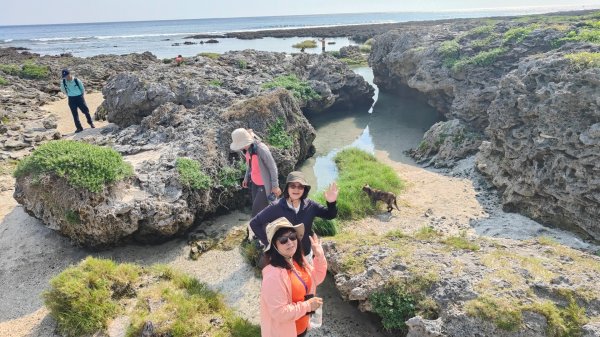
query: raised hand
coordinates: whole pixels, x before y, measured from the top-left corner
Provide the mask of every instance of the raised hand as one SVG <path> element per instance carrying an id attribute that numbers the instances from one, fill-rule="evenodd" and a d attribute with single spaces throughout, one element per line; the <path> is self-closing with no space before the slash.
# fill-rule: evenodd
<path id="1" fill-rule="evenodd" d="M 338 196 L 338 188 L 336 182 L 334 182 L 330 184 L 328 188 L 325 192 L 324 194 L 326 201 L 331 203 L 336 201 Z"/>
<path id="2" fill-rule="evenodd" d="M 312 251 L 315 257 L 318 256 L 323 256 L 324 252 L 322 246 L 321 247 L 321 242 L 316 233 L 313 233 L 313 235 L 309 237 L 311 244 Z"/>

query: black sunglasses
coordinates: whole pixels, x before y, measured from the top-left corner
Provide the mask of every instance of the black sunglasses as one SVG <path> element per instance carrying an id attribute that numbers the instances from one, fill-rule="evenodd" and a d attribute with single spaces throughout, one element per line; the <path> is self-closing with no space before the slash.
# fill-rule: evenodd
<path id="1" fill-rule="evenodd" d="M 297 240 L 297 235 L 296 233 L 292 233 L 287 236 L 283 236 L 278 238 L 277 241 L 281 244 L 287 244 L 288 240 L 295 241 Z"/>

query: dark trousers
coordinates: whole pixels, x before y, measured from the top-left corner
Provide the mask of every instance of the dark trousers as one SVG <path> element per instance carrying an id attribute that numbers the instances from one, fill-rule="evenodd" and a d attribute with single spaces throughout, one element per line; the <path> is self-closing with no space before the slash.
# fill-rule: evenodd
<path id="1" fill-rule="evenodd" d="M 252 209 L 252 217 L 253 217 L 269 205 L 265 191 L 264 185 L 256 185 L 251 182 L 251 187 Z"/>
<path id="2" fill-rule="evenodd" d="M 91 126 L 93 122 L 89 112 L 89 108 L 88 108 L 84 99 L 83 95 L 77 96 L 68 96 L 68 104 L 70 109 L 72 113 L 73 119 L 77 130 L 82 130 L 83 128 L 80 122 L 77 109 L 79 108 L 85 116 L 88 124 Z"/>

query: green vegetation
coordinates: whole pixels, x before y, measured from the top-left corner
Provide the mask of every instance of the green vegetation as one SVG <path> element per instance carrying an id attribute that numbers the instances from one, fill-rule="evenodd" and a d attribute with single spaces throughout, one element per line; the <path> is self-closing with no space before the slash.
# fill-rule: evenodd
<path id="1" fill-rule="evenodd" d="M 600 52 L 581 52 L 575 53 L 565 55 L 566 59 L 570 60 L 573 66 L 578 69 L 599 68 L 600 66 Z"/>
<path id="2" fill-rule="evenodd" d="M 338 225 L 336 220 L 335 219 L 331 220 L 328 220 L 320 218 L 315 218 L 313 225 L 313 229 L 315 233 L 320 236 L 335 236 L 338 232 Z"/>
<path id="3" fill-rule="evenodd" d="M 218 180 L 220 185 L 224 187 L 231 187 L 239 185 L 240 181 L 244 177 L 246 170 L 246 165 L 244 160 L 238 161 L 236 166 L 226 166 L 222 167 L 218 174 Z"/>
<path id="4" fill-rule="evenodd" d="M 482 39 L 476 40 L 471 41 L 470 46 L 473 48 L 480 48 L 478 49 L 488 48 L 497 38 L 498 40 L 498 35 L 496 34 L 492 34 L 487 37 Z"/>
<path id="5" fill-rule="evenodd" d="M 5 77 L 0 76 L 0 85 L 8 85 L 9 83 L 9 81 L 4 78 Z"/>
<path id="6" fill-rule="evenodd" d="M 198 56 L 206 57 L 211 59 L 215 60 L 219 58 L 221 54 L 217 53 L 207 52 L 201 52 L 203 53 L 199 53 Z"/>
<path id="7" fill-rule="evenodd" d="M 223 85 L 223 81 L 222 81 L 218 79 L 214 79 L 209 81 L 209 85 L 215 87 L 221 87 Z"/>
<path id="8" fill-rule="evenodd" d="M 0 70 L 6 74 L 16 76 L 27 79 L 44 79 L 48 78 L 50 74 L 50 70 L 48 66 L 38 65 L 30 61 L 28 61 L 21 66 L 14 64 L 0 64 Z"/>
<path id="9" fill-rule="evenodd" d="M 163 64 L 169 64 L 173 62 L 173 59 L 169 58 L 164 58 L 162 61 Z"/>
<path id="10" fill-rule="evenodd" d="M 358 59 L 350 58 L 340 58 L 339 60 L 345 63 L 350 66 L 368 66 L 368 60 L 365 58 Z"/>
<path id="11" fill-rule="evenodd" d="M 571 31 L 567 33 L 565 37 L 558 41 L 565 42 L 571 41 L 578 42 L 587 42 L 595 44 L 600 44 L 600 29 L 584 29 L 586 28 L 575 31 Z"/>
<path id="12" fill-rule="evenodd" d="M 483 51 L 472 57 L 458 60 L 451 68 L 456 71 L 463 69 L 465 66 L 470 64 L 480 66 L 488 66 L 494 63 L 498 57 L 505 53 L 507 49 L 503 47 L 499 47 L 488 51 Z"/>
<path id="13" fill-rule="evenodd" d="M 516 44 L 520 43 L 536 29 L 539 28 L 539 24 L 533 24 L 523 27 L 515 27 L 508 30 L 503 34 L 503 44 L 512 43 Z"/>
<path id="14" fill-rule="evenodd" d="M 334 50 L 332 51 L 326 51 L 326 53 L 336 58 L 340 58 L 340 54 L 339 50 Z"/>
<path id="15" fill-rule="evenodd" d="M 481 247 L 477 244 L 469 241 L 464 233 L 460 233 L 462 234 L 459 236 L 455 236 L 449 237 L 444 239 L 443 242 L 444 243 L 451 247 L 458 249 L 474 251 L 478 251 Z"/>
<path id="16" fill-rule="evenodd" d="M 307 101 L 320 99 L 320 95 L 311 87 L 307 81 L 302 81 L 293 74 L 276 77 L 273 81 L 264 83 L 261 88 L 267 89 L 271 89 L 280 87 L 291 91 L 296 98 L 302 101 Z"/>
<path id="17" fill-rule="evenodd" d="M 548 337 L 564 337 L 581 336 L 581 327 L 587 323 L 589 319 L 585 316 L 585 310 L 577 305 L 577 304 L 572 298 L 566 307 L 560 308 L 553 302 L 546 300 L 536 301 L 529 304 L 525 304 L 501 298 L 494 298 L 487 296 L 483 296 L 474 300 L 467 302 L 466 307 L 467 312 L 470 316 L 477 317 L 493 322 L 499 328 L 508 331 L 517 331 L 522 327 L 523 321 L 523 311 L 529 311 L 538 313 L 545 316 L 548 324 L 546 332 Z"/>
<path id="18" fill-rule="evenodd" d="M 124 162 L 120 154 L 114 150 L 107 148 L 76 141 L 66 140 L 59 140 L 46 143 L 37 148 L 31 155 L 20 161 L 14 174 L 16 178 L 32 174 L 34 179 L 38 179 L 41 174 L 55 174 L 66 179 L 71 186 L 84 188 L 92 192 L 100 192 L 106 185 L 123 179 L 133 174 L 133 169 L 128 163 Z"/>
<path id="19" fill-rule="evenodd" d="M 211 181 L 210 177 L 201 171 L 200 164 L 198 161 L 188 158 L 179 157 L 176 161 L 176 167 L 179 174 L 181 183 L 186 187 L 190 187 L 196 189 L 207 189 L 211 186 Z"/>
<path id="20" fill-rule="evenodd" d="M 241 244 L 241 254 L 244 259 L 250 266 L 254 267 L 255 276 L 260 277 L 262 273 L 259 267 L 260 258 L 262 253 L 260 247 L 257 243 L 257 241 L 250 241 L 244 240 Z"/>
<path id="21" fill-rule="evenodd" d="M 372 48 L 371 45 L 364 44 L 359 47 L 360 52 L 365 53 L 370 53 Z"/>
<path id="22" fill-rule="evenodd" d="M 68 210 L 65 214 L 65 219 L 69 224 L 74 225 L 82 223 L 78 212 L 72 210 Z"/>
<path id="23" fill-rule="evenodd" d="M 19 65 L 11 64 L 0 64 L 0 71 L 1 71 L 8 75 L 18 76 L 19 75 L 21 71 L 21 67 Z"/>
<path id="24" fill-rule="evenodd" d="M 131 285 L 139 279 L 142 268 L 128 264 L 117 265 L 113 262 L 108 260 L 101 260 L 89 257 L 76 266 L 70 267 L 49 281 L 51 288 L 43 293 L 44 302 L 57 322 L 58 330 L 66 336 L 79 336 L 85 334 L 90 334 L 106 328 L 107 321 L 122 311 L 116 299 L 128 297 Z"/>
<path id="25" fill-rule="evenodd" d="M 459 58 L 460 54 L 460 47 L 459 43 L 455 40 L 451 40 L 449 41 L 445 41 L 441 43 L 437 50 L 442 56 L 443 62 L 445 66 L 450 67 L 456 63 Z"/>
<path id="26" fill-rule="evenodd" d="M 430 226 L 422 226 L 416 233 L 415 231 L 414 237 L 415 239 L 420 240 L 430 241 L 438 238 L 442 235 L 432 227 Z"/>
<path id="27" fill-rule="evenodd" d="M 316 48 L 317 46 L 317 42 L 314 40 L 305 40 L 301 42 L 293 45 L 291 46 L 294 48 L 300 49 L 303 48 Z"/>
<path id="28" fill-rule="evenodd" d="M 465 308 L 468 315 L 475 317 L 479 317 L 485 320 L 493 322 L 498 327 L 504 330 L 511 331 L 516 331 L 520 329 L 523 320 L 521 311 L 512 303 L 508 301 L 503 301 L 499 299 L 495 299 L 491 297 L 483 296 L 466 303 Z"/>
<path id="29" fill-rule="evenodd" d="M 57 322 L 59 331 L 66 336 L 76 336 L 89 335 L 106 329 L 108 321 L 120 314 L 128 315 L 131 323 L 127 330 L 127 337 L 139 336 L 146 321 L 153 321 L 156 335 L 187 337 L 203 335 L 241 337 L 256 337 L 260 335 L 259 328 L 236 316 L 231 310 L 226 308 L 220 295 L 212 291 L 205 285 L 192 278 L 162 265 L 145 268 L 131 264 L 117 264 L 112 261 L 88 257 L 77 266 L 70 267 L 52 279 L 50 290 L 43 293 L 44 302 Z M 132 297 L 136 304 L 132 312 L 124 311 L 124 302 L 131 302 Z M 212 324 L 215 318 L 221 324 Z M 151 311 L 149 303 L 153 303 Z"/>
<path id="30" fill-rule="evenodd" d="M 239 69 L 246 69 L 248 65 L 247 61 L 243 60 L 238 60 L 237 65 Z"/>
<path id="31" fill-rule="evenodd" d="M 267 136 L 267 142 L 271 145 L 277 148 L 286 149 L 291 148 L 294 144 L 294 140 L 292 136 L 285 130 L 284 120 L 282 118 L 278 118 L 274 123 L 269 126 Z"/>
<path id="32" fill-rule="evenodd" d="M 410 318 L 416 315 L 420 315 L 427 319 L 436 319 L 438 314 L 438 310 L 437 306 L 433 300 L 425 295 L 437 279 L 428 275 L 423 276 L 417 276 L 403 280 L 391 280 L 384 286 L 382 290 L 374 292 L 368 297 L 373 307 L 373 312 L 377 313 L 382 319 L 383 327 L 389 330 L 406 328 L 405 321 Z"/>
<path id="33" fill-rule="evenodd" d="M 373 205 L 367 195 L 362 189 L 365 184 L 369 184 L 373 188 L 384 190 L 398 194 L 404 188 L 404 184 L 392 168 L 379 162 L 374 156 L 356 148 L 348 148 L 338 153 L 334 159 L 339 172 L 339 176 L 337 181 L 339 192 L 337 201 L 338 213 L 337 217 L 341 220 L 353 219 L 357 219 L 376 213 L 376 205 Z M 322 192 L 315 198 L 324 204 L 324 197 Z"/>

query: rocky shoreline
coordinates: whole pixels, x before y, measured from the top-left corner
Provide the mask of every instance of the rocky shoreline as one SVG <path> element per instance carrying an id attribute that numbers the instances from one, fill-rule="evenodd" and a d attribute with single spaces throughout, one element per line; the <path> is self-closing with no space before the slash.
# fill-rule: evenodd
<path id="1" fill-rule="evenodd" d="M 272 126 L 280 122 L 294 147 L 274 149 L 274 155 L 283 176 L 310 154 L 314 132 L 303 112 L 325 113 L 329 108 L 371 104 L 372 88 L 332 56 L 248 51 L 226 53 L 215 58 L 200 55 L 182 67 L 162 63 L 149 53 L 81 59 L 69 57 L 43 57 L 6 49 L 0 51 L 0 63 L 20 63 L 31 58 L 54 73 L 66 66 L 89 80 L 89 87 L 102 90 L 105 100 L 95 116 L 114 122 L 96 134 L 82 137 L 84 141 L 116 148 L 135 169 L 134 177 L 94 195 L 68 186 L 56 176 L 43 189 L 30 177 L 19 178 L 14 195 L 28 212 L 82 245 L 101 249 L 130 238 L 151 244 L 177 236 L 221 210 L 239 208 L 245 202 L 237 184 L 227 186 L 221 178 L 223 169 L 235 170 L 236 155 L 227 152 L 230 132 L 237 127 L 250 127 L 267 140 Z M 584 12 L 585 18 L 555 16 L 508 19 L 479 19 L 409 24 L 375 37 L 369 61 L 380 89 L 421 98 L 445 114 L 448 120 L 432 126 L 413 155 L 427 166 L 455 168 L 452 174 L 473 179 L 482 173 L 501 192 L 504 209 L 516 210 L 547 223 L 581 230 L 598 240 L 598 119 L 599 67 L 576 67 L 566 55 L 597 54 L 600 47 L 588 41 L 574 40 L 583 29 L 593 30 L 600 15 Z M 419 209 L 407 199 L 403 209 L 412 216 L 384 219 L 384 215 L 346 224 L 343 233 L 327 242 L 327 255 L 337 287 L 345 299 L 358 302 L 362 310 L 382 313 L 375 299 L 395 294 L 408 299 L 406 306 L 412 308 L 405 332 L 410 336 L 600 336 L 600 289 L 595 281 L 600 278 L 600 259 L 593 254 L 595 247 L 582 245 L 575 251 L 544 235 L 528 240 L 493 239 L 475 234 L 471 228 L 484 221 L 487 213 L 473 204 L 461 215 Z M 0 88 L 0 98 L 6 106 L 0 128 L 3 165 L 26 154 L 33 146 L 63 135 L 56 134 L 56 121 L 37 108 L 45 102 L 61 98 L 56 80 L 33 80 L 7 75 L 13 84 Z M 215 183 L 210 189 L 198 190 L 180 183 L 176 167 L 177 158 L 192 158 Z M 290 90 L 267 89 L 264 85 L 291 73 L 309 86 L 320 98 L 297 98 Z M 66 212 L 75 210 L 86 226 L 67 222 Z M 45 190 L 49 185 L 54 193 L 70 196 L 61 203 Z M 525 225 L 517 220 L 510 225 Z"/>

